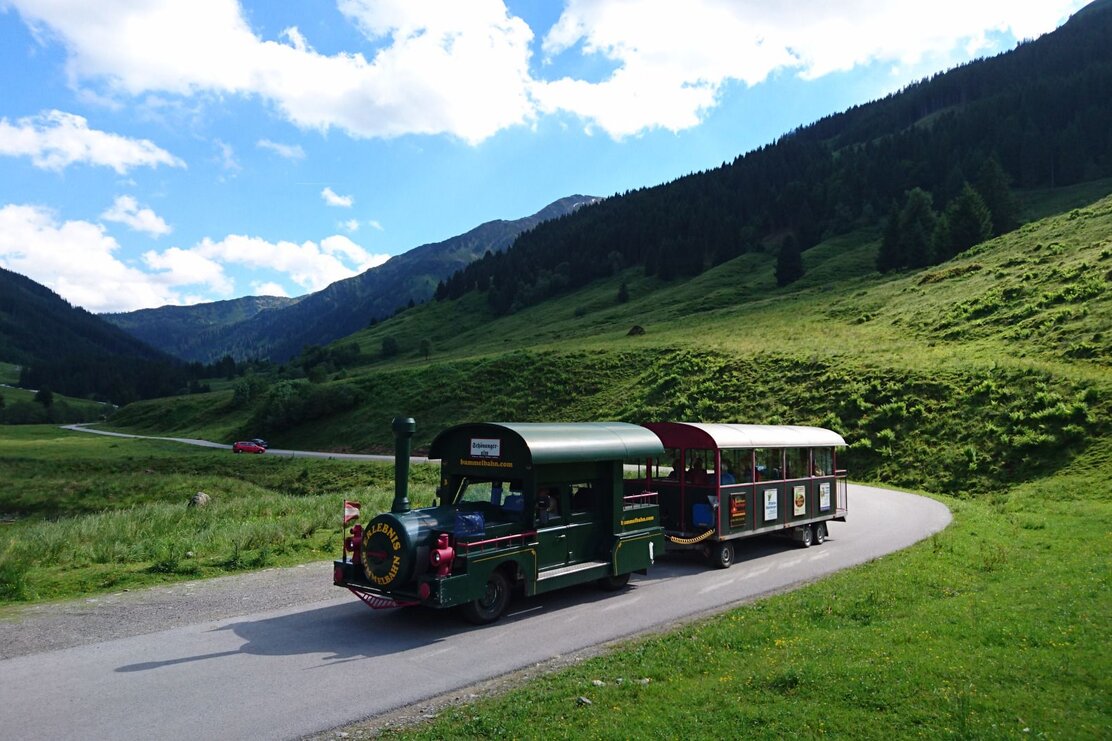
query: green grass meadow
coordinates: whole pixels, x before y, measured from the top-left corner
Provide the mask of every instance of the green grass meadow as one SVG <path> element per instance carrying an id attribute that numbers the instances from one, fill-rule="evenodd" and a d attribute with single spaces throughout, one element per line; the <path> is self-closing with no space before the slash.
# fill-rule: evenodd
<path id="1" fill-rule="evenodd" d="M 340 553 L 342 501 L 357 500 L 373 512 L 388 507 L 393 494 L 393 465 L 384 463 L 234 455 L 228 450 L 213 451 L 169 442 L 108 437 L 60 430 L 49 426 L 0 426 L 0 471 L 3 475 L 0 519 L 0 606 L 49 600 L 331 558 Z M 413 497 L 430 502 L 437 474 L 427 467 L 413 467 Z M 210 504 L 198 509 L 186 505 L 198 490 L 210 495 Z"/>

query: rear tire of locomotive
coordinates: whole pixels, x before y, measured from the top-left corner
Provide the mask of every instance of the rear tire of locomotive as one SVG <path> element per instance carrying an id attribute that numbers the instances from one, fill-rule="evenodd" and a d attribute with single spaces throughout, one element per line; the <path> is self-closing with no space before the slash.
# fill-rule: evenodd
<path id="1" fill-rule="evenodd" d="M 627 586 L 630 580 L 631 573 L 624 573 L 626 574 L 608 576 L 602 578 L 597 581 L 598 586 L 605 591 L 617 591 L 622 589 Z"/>
<path id="2" fill-rule="evenodd" d="M 827 526 L 825 522 L 821 522 L 814 525 L 815 537 L 815 543 L 820 545 L 826 541 L 828 536 Z"/>
<path id="3" fill-rule="evenodd" d="M 734 558 L 734 552 L 732 543 L 725 541 L 720 541 L 711 548 L 711 563 L 715 568 L 726 569 L 732 565 Z"/>
<path id="4" fill-rule="evenodd" d="M 484 596 L 462 606 L 461 611 L 463 616 L 467 621 L 477 625 L 483 625 L 495 622 L 505 613 L 510 601 L 510 585 L 504 573 L 500 570 L 494 570 L 488 579 Z"/>

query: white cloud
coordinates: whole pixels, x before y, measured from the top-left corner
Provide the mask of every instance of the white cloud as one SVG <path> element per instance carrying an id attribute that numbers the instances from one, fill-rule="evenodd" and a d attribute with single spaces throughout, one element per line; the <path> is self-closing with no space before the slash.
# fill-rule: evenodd
<path id="1" fill-rule="evenodd" d="M 338 10 L 366 36 L 365 45 L 331 54 L 320 54 L 300 30 L 292 26 L 270 41 L 255 34 L 236 0 L 183 3 L 178 0 L 7 0 L 43 39 L 58 39 L 68 50 L 67 70 L 75 87 L 87 82 L 107 96 L 151 94 L 259 96 L 299 127 L 323 130 L 339 128 L 356 137 L 391 137 L 409 134 L 449 134 L 475 144 L 508 127 L 533 122 L 539 113 L 569 112 L 619 138 L 657 127 L 677 131 L 697 125 L 730 80 L 755 85 L 779 69 L 810 79 L 871 62 L 911 65 L 929 56 L 947 62 L 953 53 L 984 50 L 989 33 L 1009 32 L 1022 39 L 1045 32 L 1086 1 L 943 0 L 914 4 L 899 0 L 794 0 L 786 4 L 757 0 L 567 0 L 558 21 L 547 32 L 540 47 L 550 60 L 567 54 L 576 68 L 582 56 L 603 59 L 613 71 L 605 80 L 532 78 L 529 67 L 535 35 L 524 20 L 511 14 L 502 0 L 424 0 L 338 0 Z"/>
<path id="2" fill-rule="evenodd" d="M 234 290 L 234 281 L 225 274 L 223 266 L 217 261 L 209 258 L 198 252 L 177 247 L 172 247 L 161 252 L 148 251 L 143 254 L 143 262 L 153 270 L 158 271 L 157 278 L 165 284 L 176 286 L 207 286 L 214 295 L 230 298 Z"/>
<path id="3" fill-rule="evenodd" d="M 359 230 L 360 222 L 356 219 L 350 219 L 340 223 L 341 228 L 343 228 L 350 233 L 353 233 Z"/>
<path id="4" fill-rule="evenodd" d="M 252 283 L 252 295 L 261 296 L 271 296 L 288 297 L 288 293 L 283 286 L 274 282 L 262 282 L 260 283 Z"/>
<path id="5" fill-rule="evenodd" d="M 217 161 L 225 172 L 232 173 L 236 173 L 243 169 L 236 158 L 234 148 L 229 144 L 218 139 L 213 141 L 218 153 Z"/>
<path id="6" fill-rule="evenodd" d="M 173 167 L 186 167 L 184 162 L 146 139 L 131 139 L 115 134 L 89 128 L 87 118 L 57 110 L 50 110 L 36 116 L 21 118 L 13 125 L 6 118 L 0 119 L 0 154 L 12 156 L 29 156 L 35 166 L 42 169 L 61 170 L 76 163 L 110 167 L 122 175 L 135 166 L 155 167 L 161 164 Z"/>
<path id="7" fill-rule="evenodd" d="M 177 303 L 177 296 L 158 278 L 126 265 L 114 256 L 120 246 L 100 225 L 84 221 L 59 222 L 52 212 L 40 206 L 8 204 L 0 208 L 0 265 L 49 287 L 71 303 L 95 312 L 120 311 Z"/>
<path id="8" fill-rule="evenodd" d="M 319 244 L 309 240 L 299 244 L 287 241 L 273 243 L 258 237 L 242 235 L 230 235 L 217 242 L 207 238 L 194 247 L 193 251 L 208 259 L 225 264 L 236 264 L 259 270 L 273 270 L 287 276 L 289 280 L 309 291 L 317 291 L 338 280 L 348 278 L 386 261 L 390 256 L 370 254 L 345 236 L 337 235 L 325 238 Z"/>
<path id="9" fill-rule="evenodd" d="M 178 0 L 99 0 L 7 0 L 30 26 L 49 30 L 68 50 L 68 72 L 73 80 L 103 82 L 111 92 L 136 96 L 148 92 L 258 95 L 271 102 L 297 126 L 319 129 L 338 127 L 357 137 L 391 137 L 410 133 L 450 134 L 475 143 L 531 117 L 528 64 L 533 33 L 524 21 L 510 15 L 500 0 L 459 3 L 449 0 L 414 3 L 403 0 L 339 0 L 339 10 L 362 30 L 374 52 L 370 61 L 358 50 L 327 55 L 316 52 L 297 28 L 287 28 L 277 40 L 263 40 L 251 30 L 236 0 L 183 3 Z"/>
<path id="10" fill-rule="evenodd" d="M 375 229 L 379 231 L 384 231 L 384 228 L 380 222 L 376 220 L 368 220 L 368 225 Z"/>
<path id="11" fill-rule="evenodd" d="M 608 79 L 595 83 L 570 78 L 538 83 L 533 91 L 543 112 L 569 111 L 619 138 L 654 127 L 678 131 L 698 124 L 706 111 L 715 105 L 722 85 L 732 79 L 755 85 L 779 68 L 793 70 L 806 80 L 879 60 L 912 64 L 929 55 L 945 56 L 957 48 L 976 51 L 986 48 L 986 33 L 1008 30 L 1021 39 L 1051 30 L 1062 17 L 1082 5 L 1084 0 L 1048 0 L 1038 3 L 1015 3 L 1010 0 L 942 0 L 929 4 L 911 4 L 897 0 L 849 0 L 833 4 L 824 0 L 801 0 L 779 4 L 760 1 L 694 0 L 680 4 L 665 0 L 649 0 L 634 3 L 617 0 L 569 0 L 561 16 L 543 40 L 543 50 L 550 60 L 564 53 L 598 55 L 617 66 Z"/>
<path id="12" fill-rule="evenodd" d="M 111 207 L 101 214 L 101 218 L 107 221 L 122 223 L 134 230 L 156 237 L 168 234 L 172 231 L 170 226 L 150 208 L 141 208 L 134 196 L 118 196 Z"/>
<path id="13" fill-rule="evenodd" d="M 325 187 L 320 194 L 324 202 L 330 206 L 348 208 L 352 206 L 354 202 L 353 196 L 342 196 L 336 193 L 329 187 Z"/>
<path id="14" fill-rule="evenodd" d="M 257 142 L 257 147 L 270 150 L 284 158 L 292 160 L 300 160 L 305 158 L 305 153 L 303 149 L 300 145 L 291 145 L 278 143 L 267 139 L 262 139 Z"/>

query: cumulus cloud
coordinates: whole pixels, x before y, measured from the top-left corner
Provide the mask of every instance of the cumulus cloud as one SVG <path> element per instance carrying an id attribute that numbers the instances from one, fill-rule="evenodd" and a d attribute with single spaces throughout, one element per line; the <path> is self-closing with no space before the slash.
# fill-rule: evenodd
<path id="1" fill-rule="evenodd" d="M 110 167 L 121 175 L 135 167 L 155 167 L 159 165 L 174 167 L 186 167 L 184 162 L 146 139 L 132 139 L 115 134 L 89 128 L 87 118 L 57 110 L 50 110 L 35 116 L 21 118 L 13 124 L 6 118 L 0 119 L 0 154 L 11 156 L 29 156 L 35 167 L 59 171 L 77 163 Z"/>
<path id="2" fill-rule="evenodd" d="M 303 148 L 299 145 L 291 145 L 279 143 L 266 139 L 262 139 L 257 142 L 257 147 L 269 150 L 284 158 L 292 160 L 300 160 L 305 158 L 305 153 Z"/>
<path id="3" fill-rule="evenodd" d="M 226 265 L 239 264 L 259 271 L 272 270 L 283 274 L 290 280 L 308 291 L 317 291 L 338 280 L 348 278 L 386 261 L 390 256 L 371 254 L 345 236 L 335 235 L 316 242 L 306 241 L 299 244 L 288 241 L 270 242 L 262 238 L 243 235 L 230 235 L 219 241 L 206 238 L 191 250 L 203 257 Z"/>
<path id="4" fill-rule="evenodd" d="M 123 311 L 177 302 L 177 297 L 163 280 L 121 262 L 116 255 L 120 246 L 101 225 L 85 221 L 59 221 L 53 212 L 40 206 L 10 204 L 0 208 L 0 265 L 49 287 L 71 303 L 95 312 Z"/>
<path id="5" fill-rule="evenodd" d="M 392 137 L 407 134 L 449 134 L 475 144 L 505 128 L 534 121 L 541 114 L 570 113 L 618 138 L 654 127 L 678 131 L 698 124 L 731 80 L 756 85 L 779 69 L 809 79 L 876 61 L 906 66 L 933 55 L 945 62 L 954 51 L 974 52 L 987 48 L 989 34 L 1005 31 L 1023 39 L 1047 31 L 1086 0 L 1043 0 L 1034 4 L 1007 0 L 942 0 L 924 5 L 892 0 L 797 0 L 780 4 L 756 0 L 566 0 L 557 22 L 544 33 L 539 49 L 547 61 L 569 55 L 571 69 L 601 59 L 609 71 L 605 79 L 534 77 L 530 68 L 535 42 L 535 32 L 500 0 L 424 0 L 337 0 L 338 9 L 365 37 L 366 44 L 331 54 L 320 53 L 297 27 L 286 28 L 274 39 L 263 39 L 252 30 L 237 0 L 184 3 L 173 0 L 49 0 L 6 0 L 45 38 L 59 39 L 68 51 L 68 72 L 73 80 L 98 86 L 106 95 L 197 94 L 259 96 L 299 127 L 323 130 L 339 128 L 356 137 Z"/>
<path id="6" fill-rule="evenodd" d="M 340 223 L 340 226 L 350 233 L 353 233 L 359 230 L 360 222 L 356 219 L 350 219 Z"/>
<path id="7" fill-rule="evenodd" d="M 321 197 L 328 206 L 348 208 L 352 206 L 355 199 L 351 196 L 342 196 L 336 193 L 329 187 L 325 187 L 321 192 Z"/>
<path id="8" fill-rule="evenodd" d="M 159 216 L 152 209 L 140 206 L 134 196 L 118 196 L 111 207 L 101 214 L 101 219 L 124 224 L 133 230 L 145 233 L 156 238 L 170 233 L 172 228 Z"/>
<path id="9" fill-rule="evenodd" d="M 145 251 L 140 264 L 128 265 L 118 257 L 120 246 L 101 224 L 78 220 L 61 221 L 54 212 L 41 206 L 9 204 L 0 208 L 0 265 L 49 287 L 71 303 L 95 312 L 114 312 L 232 297 L 236 285 L 230 271 L 246 267 L 254 278 L 251 283 L 257 294 L 288 295 L 281 282 L 296 284 L 306 292 L 317 291 L 338 280 L 354 276 L 387 261 L 390 255 L 370 253 L 345 235 L 333 235 L 316 242 L 269 241 L 259 237 L 233 234 L 219 240 L 207 238 L 192 246 Z M 131 213 L 130 204 L 124 203 L 123 212 Z"/>
<path id="10" fill-rule="evenodd" d="M 569 77 L 538 83 L 533 90 L 541 112 L 573 112 L 617 138 L 655 127 L 678 131 L 698 124 L 727 81 L 736 80 L 754 86 L 779 69 L 788 69 L 808 80 L 876 61 L 913 64 L 930 54 L 944 57 L 958 47 L 972 54 L 987 47 L 988 33 L 1009 31 L 1020 39 L 1051 30 L 1062 17 L 1083 4 L 1085 0 L 1048 0 L 1038 3 L 1015 3 L 1010 0 L 985 0 L 976 3 L 954 0 L 915 5 L 895 0 L 849 0 L 833 4 L 824 0 L 802 0 L 777 4 L 760 1 L 694 0 L 680 4 L 665 0 L 648 0 L 632 3 L 621 0 L 568 0 L 560 17 L 543 39 L 542 48 L 548 61 L 568 52 L 603 58 L 615 67 L 609 78 L 595 83 Z"/>
<path id="11" fill-rule="evenodd" d="M 528 66 L 533 33 L 524 21 L 510 15 L 501 0 L 462 3 L 446 0 L 413 3 L 406 0 L 340 0 L 338 9 L 367 36 L 371 60 L 360 49 L 328 55 L 317 52 L 297 28 L 286 28 L 277 40 L 265 40 L 254 34 L 236 0 L 183 3 L 176 0 L 102 0 L 93 4 L 83 0 L 7 0 L 31 26 L 48 28 L 68 49 L 68 71 L 74 80 L 103 81 L 112 93 L 134 96 L 150 92 L 258 95 L 267 100 L 298 126 L 318 129 L 339 128 L 356 137 L 389 137 L 413 133 L 450 134 L 475 143 L 531 117 Z"/>
<path id="12" fill-rule="evenodd" d="M 252 284 L 252 294 L 258 296 L 269 296 L 288 297 L 288 294 L 284 287 L 277 283 L 273 282 L 256 282 Z"/>

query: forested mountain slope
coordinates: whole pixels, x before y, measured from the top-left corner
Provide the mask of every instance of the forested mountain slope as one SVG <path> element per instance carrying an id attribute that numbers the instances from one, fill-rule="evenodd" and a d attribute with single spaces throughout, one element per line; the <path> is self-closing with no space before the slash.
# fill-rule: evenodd
<path id="1" fill-rule="evenodd" d="M 74 307 L 48 288 L 16 273 L 0 268 L 0 360 L 22 366 L 21 385 L 33 388 L 45 387 L 75 397 L 93 396 L 118 403 L 175 393 L 186 383 L 184 370 L 178 363 L 123 331 L 83 309 Z"/>
<path id="2" fill-rule="evenodd" d="M 913 85 L 886 98 L 815 122 L 714 170 L 680 178 L 670 183 L 619 195 L 525 234 L 505 253 L 482 259 L 450 277 L 437 291 L 438 298 L 454 298 L 479 290 L 497 314 L 509 313 L 583 286 L 631 265 L 661 279 L 688 278 L 742 254 L 808 249 L 821 240 L 863 226 L 882 225 L 918 188 L 917 203 L 945 214 L 972 185 L 991 214 L 990 236 L 1015 227 L 1015 216 L 1007 197 L 1006 183 L 1025 188 L 1051 188 L 1112 175 L 1112 5 L 1100 3 L 1087 7 L 1058 30 L 994 58 L 976 61 Z M 917 240 L 926 254 L 900 255 L 884 268 L 927 265 L 945 259 L 971 242 L 935 244 L 929 231 Z M 913 223 L 932 230 L 939 218 L 926 214 Z"/>

